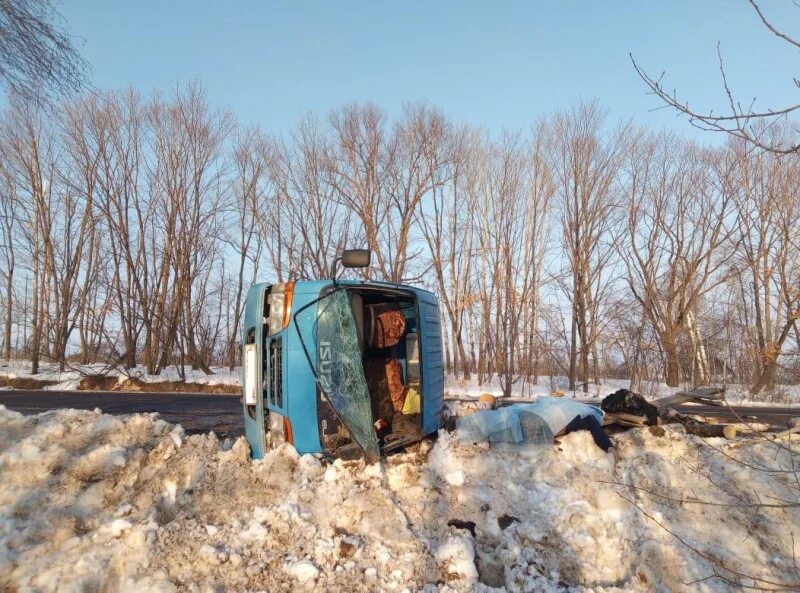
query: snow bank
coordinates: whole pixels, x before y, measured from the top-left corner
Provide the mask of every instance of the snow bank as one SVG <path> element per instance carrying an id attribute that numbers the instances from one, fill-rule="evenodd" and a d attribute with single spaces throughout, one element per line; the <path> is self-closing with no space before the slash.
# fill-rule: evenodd
<path id="1" fill-rule="evenodd" d="M 720 440 L 701 441 L 669 426 L 660 438 L 644 428 L 617 436 L 618 459 L 595 448 L 588 432 L 568 435 L 536 462 L 476 445 L 464 446 L 444 432 L 436 442 L 367 467 L 361 462 L 326 463 L 285 446 L 257 462 L 250 461 L 244 439 L 224 448 L 213 434 L 187 436 L 154 414 L 113 417 L 96 412 L 61 410 L 27 417 L 0 407 L 0 590 L 53 592 L 290 591 L 300 590 L 382 591 L 738 591 L 736 572 L 779 583 L 794 583 L 792 533 L 800 523 L 800 508 L 751 505 L 752 501 L 798 500 L 791 451 L 763 443 L 734 449 Z M 453 519 L 475 523 L 475 535 L 447 524 Z"/>

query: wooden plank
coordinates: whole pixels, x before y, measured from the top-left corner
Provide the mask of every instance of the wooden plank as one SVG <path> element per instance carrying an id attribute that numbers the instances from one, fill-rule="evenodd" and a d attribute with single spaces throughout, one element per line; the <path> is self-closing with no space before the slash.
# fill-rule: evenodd
<path id="1" fill-rule="evenodd" d="M 681 394 L 676 394 L 658 399 L 651 402 L 652 405 L 659 409 L 676 406 L 691 400 L 692 398 L 688 396 Z"/>
<path id="2" fill-rule="evenodd" d="M 727 439 L 734 439 L 737 434 L 736 428 L 730 424 L 700 424 L 696 425 L 685 425 L 686 433 L 705 438 L 714 437 L 723 437 Z"/>
<path id="3" fill-rule="evenodd" d="M 613 424 L 619 424 L 625 426 L 630 426 L 637 427 L 646 425 L 646 417 L 631 414 L 621 413 L 615 413 L 607 412 L 604 417 L 604 425 Z"/>
<path id="4" fill-rule="evenodd" d="M 686 391 L 679 391 L 672 395 L 652 401 L 651 403 L 659 409 L 670 407 L 691 401 L 707 405 L 717 406 L 721 406 L 724 399 L 725 388 L 721 387 L 704 387 Z"/>
<path id="5" fill-rule="evenodd" d="M 739 447 L 750 444 L 776 441 L 800 433 L 800 425 L 798 425 L 774 434 L 765 435 L 760 438 L 754 438 L 740 441 L 732 445 L 732 447 Z"/>

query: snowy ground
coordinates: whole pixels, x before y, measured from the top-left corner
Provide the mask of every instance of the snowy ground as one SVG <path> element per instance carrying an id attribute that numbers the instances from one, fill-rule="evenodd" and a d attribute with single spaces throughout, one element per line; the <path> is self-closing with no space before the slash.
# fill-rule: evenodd
<path id="1" fill-rule="evenodd" d="M 782 448 L 762 441 L 734 449 L 724 441 L 686 436 L 680 427 L 666 427 L 662 437 L 640 428 L 616 437 L 619 459 L 594 447 L 588 433 L 572 433 L 537 460 L 458 443 L 444 432 L 436 442 L 367 467 L 361 462 L 327 464 L 287 446 L 258 462 L 249 461 L 245 440 L 220 443 L 213 434 L 189 436 L 153 415 L 114 417 L 90 411 L 62 410 L 26 417 L 0 406 L 0 592 L 324 591 L 733 591 L 754 583 L 740 575 L 763 579 L 758 586 L 799 585 L 800 575 L 793 565 L 794 540 L 800 538 L 800 494 L 796 475 L 798 442 Z M 451 519 L 475 522 L 475 536 L 447 524 Z"/>
<path id="2" fill-rule="evenodd" d="M 127 377 L 133 377 L 146 382 L 173 381 L 181 381 L 178 367 L 172 366 L 168 367 L 158 375 L 151 375 L 147 374 L 145 367 L 140 366 L 133 369 L 109 369 L 106 365 L 100 364 L 78 365 L 70 365 L 65 372 L 60 372 L 57 364 L 47 363 L 41 363 L 39 373 L 35 375 L 30 374 L 30 361 L 14 360 L 0 363 L 0 376 L 30 378 L 48 381 L 53 381 L 57 383 L 45 389 L 61 391 L 75 390 L 83 377 L 94 374 L 102 374 L 110 376 L 116 376 L 123 380 Z M 227 367 L 212 367 L 213 375 L 207 375 L 201 371 L 185 367 L 186 382 L 207 385 L 240 385 L 240 368 L 236 367 L 233 372 Z"/>
<path id="3" fill-rule="evenodd" d="M 588 394 L 581 391 L 570 391 L 568 378 L 564 376 L 545 377 L 535 383 L 519 380 L 512 386 L 511 397 L 535 399 L 538 395 L 557 393 L 579 399 L 595 399 L 599 400 L 619 389 L 631 389 L 630 381 L 626 379 L 603 379 L 601 384 L 590 384 Z M 800 385 L 779 385 L 774 392 L 761 394 L 756 398 L 750 395 L 746 385 L 728 384 L 726 388 L 726 398 L 730 404 L 741 405 L 781 404 L 785 405 L 800 404 Z M 446 377 L 445 391 L 447 395 L 475 397 L 485 393 L 500 397 L 503 393 L 499 378 L 494 377 L 480 385 L 474 376 L 469 380 L 464 380 L 449 373 Z M 643 382 L 634 389 L 648 400 L 652 400 L 671 395 L 679 391 L 691 389 L 692 385 L 687 384 L 672 388 L 661 382 Z"/>

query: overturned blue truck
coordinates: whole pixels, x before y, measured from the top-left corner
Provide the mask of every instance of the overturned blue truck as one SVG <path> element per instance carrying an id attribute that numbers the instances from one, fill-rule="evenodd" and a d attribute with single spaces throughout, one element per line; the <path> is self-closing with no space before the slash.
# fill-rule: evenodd
<path id="1" fill-rule="evenodd" d="M 416 287 L 378 282 L 346 280 L 331 279 L 252 285 L 246 299 L 243 328 L 242 400 L 246 435 L 254 459 L 262 458 L 267 450 L 288 441 L 301 453 L 321 453 L 343 458 L 361 457 L 369 461 L 418 441 L 442 427 L 444 373 L 438 300 L 434 294 Z M 365 250 L 346 250 L 340 260 L 344 267 L 368 267 L 370 254 Z"/>

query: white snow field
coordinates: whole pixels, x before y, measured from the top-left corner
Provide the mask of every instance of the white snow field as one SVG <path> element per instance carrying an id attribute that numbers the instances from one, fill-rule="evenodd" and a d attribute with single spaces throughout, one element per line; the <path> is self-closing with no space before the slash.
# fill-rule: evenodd
<path id="1" fill-rule="evenodd" d="M 542 376 L 536 383 L 524 381 L 520 376 L 512 387 L 510 397 L 535 399 L 539 395 L 548 394 L 559 391 L 566 395 L 577 399 L 600 400 L 619 389 L 631 389 L 631 382 L 627 379 L 603 379 L 601 384 L 590 384 L 588 394 L 580 390 L 570 392 L 568 378 L 564 376 Z M 749 386 L 740 384 L 726 384 L 726 400 L 733 405 L 791 405 L 800 404 L 800 385 L 780 385 L 770 392 L 765 391 L 754 397 L 749 392 Z M 445 394 L 453 396 L 479 397 L 483 392 L 502 398 L 502 390 L 499 379 L 496 375 L 480 385 L 474 375 L 470 380 L 464 380 L 448 373 L 445 379 Z M 672 395 L 680 391 L 693 389 L 689 383 L 676 387 L 668 387 L 665 382 L 647 381 L 636 386 L 635 390 L 647 400 L 652 400 Z"/>
<path id="2" fill-rule="evenodd" d="M 103 374 L 114 377 L 118 377 L 121 383 L 129 376 L 145 382 L 174 381 L 182 380 L 176 366 L 169 366 L 157 375 L 148 375 L 145 367 L 141 366 L 131 369 L 110 368 L 102 364 L 70 365 L 64 372 L 60 372 L 57 364 L 46 362 L 41 363 L 39 373 L 35 375 L 30 374 L 31 362 L 23 360 L 14 360 L 0 362 L 0 376 L 12 378 L 21 378 L 36 379 L 57 382 L 43 389 L 49 390 L 64 391 L 76 390 L 81 379 L 89 374 Z M 240 374 L 241 370 L 238 366 L 231 372 L 228 367 L 210 367 L 214 374 L 208 375 L 199 370 L 194 370 L 188 367 L 184 367 L 185 382 L 206 385 L 232 385 L 237 386 L 241 385 Z"/>
<path id="3" fill-rule="evenodd" d="M 800 514 L 795 441 L 779 446 L 761 441 L 737 449 L 722 440 L 687 437 L 680 427 L 666 426 L 662 437 L 642 428 L 616 436 L 619 460 L 595 447 L 588 432 L 571 433 L 537 460 L 460 443 L 443 431 L 436 441 L 365 467 L 362 461 L 326 463 L 285 446 L 257 462 L 250 461 L 245 439 L 222 443 L 212 434 L 187 436 L 153 414 L 113 417 L 97 411 L 58 410 L 26 417 L 0 406 L 0 592 L 33 592 L 406 591 L 737 591 L 748 584 L 769 588 L 797 585 L 800 575 L 793 564 L 794 540 L 800 539 Z M 446 524 L 452 519 L 474 522 L 476 535 Z"/>

